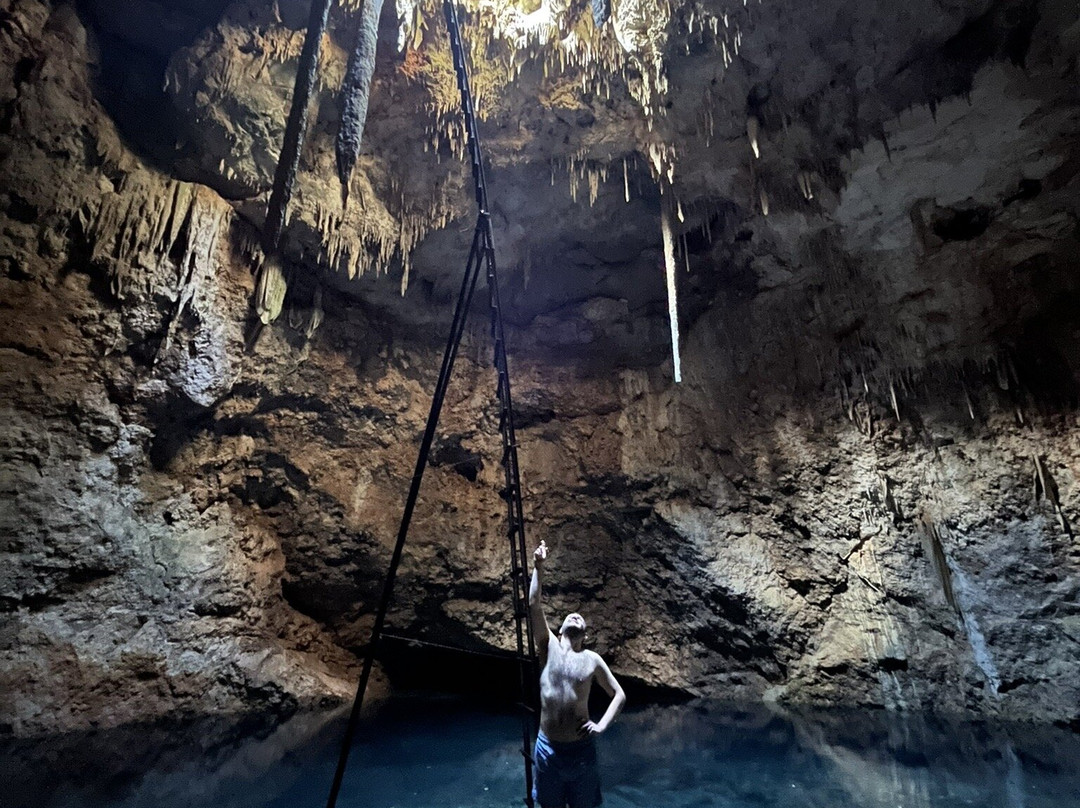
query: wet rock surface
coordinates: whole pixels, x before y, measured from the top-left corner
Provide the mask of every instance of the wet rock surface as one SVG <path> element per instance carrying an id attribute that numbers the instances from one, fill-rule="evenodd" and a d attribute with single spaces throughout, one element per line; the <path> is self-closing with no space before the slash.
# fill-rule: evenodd
<path id="1" fill-rule="evenodd" d="M 1077 725 L 1080 699 L 1080 551 L 1076 546 L 1078 319 L 1076 20 L 1066 3 L 1042 2 L 925 10 L 929 26 L 911 40 L 869 20 L 849 40 L 812 38 L 837 5 L 770 65 L 755 62 L 789 5 L 767 4 L 712 103 L 730 119 L 705 146 L 704 129 L 687 124 L 674 191 L 682 201 L 680 294 L 684 384 L 671 383 L 659 223 L 661 199 L 642 162 L 622 179 L 621 159 L 647 130 L 628 98 L 591 110 L 592 122 L 543 106 L 508 128 L 540 78 L 524 76 L 518 105 L 489 119 L 491 169 L 530 535 L 552 545 L 550 609 L 584 611 L 615 672 L 646 684 L 727 698 L 984 712 Z M 445 149 L 437 162 L 410 86 L 391 61 L 380 65 L 358 179 L 366 203 L 330 225 L 341 196 L 330 164 L 334 69 L 349 38 L 346 18 L 338 20 L 286 250 L 292 263 L 287 313 L 253 340 L 251 255 L 295 65 L 289 53 L 304 14 L 191 2 L 154 43 L 125 41 L 103 0 L 79 6 L 38 2 L 0 4 L 0 379 L 0 490 L 0 726 L 19 734 L 187 713 L 264 711 L 278 715 L 347 698 L 392 547 L 472 227 L 464 169 Z M 497 422 L 487 329 L 479 306 L 467 330 L 400 575 L 391 621 L 397 632 L 480 650 L 512 648 Z M 673 56 L 669 134 L 688 120 L 707 72 L 705 60 Z M 355 226 L 366 240 L 391 239 L 363 277 L 332 271 L 333 236 Z M 574 203 L 557 171 L 585 146 L 613 161 L 590 206 L 585 178 Z M 108 48 L 158 49 L 140 75 L 145 95 L 122 95 Z M 751 93 L 761 124 L 761 160 L 751 158 L 745 135 L 746 98 L 767 72 L 772 101 Z M 431 231 L 412 252 L 409 290 L 400 295 L 402 226 L 418 216 Z M 395 203 L 435 183 L 438 199 L 416 216 Z M 793 174 L 800 159 L 812 176 L 814 199 L 803 198 Z M 794 71 L 813 41 L 817 69 Z M 756 190 L 768 181 L 770 213 L 762 216 Z"/>

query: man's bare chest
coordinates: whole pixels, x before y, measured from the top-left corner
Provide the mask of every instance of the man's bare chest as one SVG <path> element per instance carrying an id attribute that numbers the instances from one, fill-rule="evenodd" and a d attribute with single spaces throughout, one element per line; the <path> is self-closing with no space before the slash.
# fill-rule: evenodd
<path id="1" fill-rule="evenodd" d="M 561 650 L 549 655 L 545 672 L 553 684 L 570 685 L 576 689 L 590 683 L 596 667 L 594 662 L 588 654 L 580 652 L 562 652 Z"/>

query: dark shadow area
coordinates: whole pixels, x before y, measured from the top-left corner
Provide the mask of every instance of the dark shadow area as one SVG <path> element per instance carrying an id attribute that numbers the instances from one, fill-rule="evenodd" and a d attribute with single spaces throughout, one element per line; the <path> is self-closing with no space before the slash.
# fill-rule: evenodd
<path id="1" fill-rule="evenodd" d="M 944 241 L 970 241 L 983 234 L 989 226 L 992 218 L 990 209 L 982 205 L 969 208 L 941 208 L 934 211 L 931 224 L 934 233 Z"/>
<path id="2" fill-rule="evenodd" d="M 515 705 L 521 700 L 519 665 L 513 653 L 497 649 L 475 650 L 415 642 L 403 637 L 390 636 L 383 639 L 379 657 L 395 689 L 481 698 L 488 704 Z M 683 703 L 693 698 L 688 694 L 676 688 L 651 685 L 636 677 L 616 674 L 630 703 L 637 705 Z M 602 715 L 608 703 L 608 697 L 599 686 L 593 686 L 589 707 L 594 716 Z"/>
<path id="3" fill-rule="evenodd" d="M 128 146 L 143 159 L 165 173 L 172 174 L 176 152 L 176 114 L 163 89 L 166 68 L 174 52 L 191 44 L 205 28 L 215 23 L 228 5 L 227 0 L 190 0 L 180 3 L 154 2 L 150 0 L 134 3 L 117 0 L 78 0 L 77 7 L 81 17 L 96 40 L 97 70 L 92 82 L 95 96 L 113 120 Z"/>
<path id="4" fill-rule="evenodd" d="M 174 457 L 196 434 L 211 427 L 212 409 L 200 406 L 184 396 L 172 393 L 166 400 L 147 408 L 149 418 L 155 425 L 154 432 L 149 451 L 149 459 L 153 467 L 158 471 L 166 470 Z"/>
<path id="5" fill-rule="evenodd" d="M 476 651 L 413 642 L 397 637 L 384 637 L 379 654 L 379 659 L 395 689 L 466 696 L 483 699 L 489 703 L 512 705 L 520 700 L 519 667 L 514 654 L 493 649 L 489 651 Z"/>

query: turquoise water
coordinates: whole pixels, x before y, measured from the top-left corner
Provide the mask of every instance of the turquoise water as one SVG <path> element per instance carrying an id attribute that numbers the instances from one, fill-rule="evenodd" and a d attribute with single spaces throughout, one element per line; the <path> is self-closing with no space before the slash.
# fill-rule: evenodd
<path id="1" fill-rule="evenodd" d="M 1008 726 L 876 713 L 811 712 L 779 715 L 763 708 L 737 709 L 722 705 L 692 703 L 630 710 L 598 741 L 606 805 L 610 808 L 748 808 L 762 806 L 798 806 L 802 808 L 1074 808 L 1080 805 L 1080 735 L 1052 727 Z M 324 806 L 342 731 L 341 720 L 306 714 L 272 730 L 208 723 L 184 727 L 149 727 L 0 745 L 0 806 L 44 808 L 178 808 L 190 806 L 292 808 Z M 362 727 L 338 804 L 344 808 L 507 808 L 522 805 L 523 779 L 518 718 L 452 700 L 402 699 L 384 709 Z"/>

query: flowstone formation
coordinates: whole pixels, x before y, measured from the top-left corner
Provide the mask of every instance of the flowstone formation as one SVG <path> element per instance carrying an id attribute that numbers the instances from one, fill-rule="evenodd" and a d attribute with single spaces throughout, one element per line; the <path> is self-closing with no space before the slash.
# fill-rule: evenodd
<path id="1" fill-rule="evenodd" d="M 617 675 L 639 685 L 734 699 L 982 713 L 1078 725 L 1080 551 L 1076 544 L 1080 325 L 1076 63 L 1080 34 L 1075 7 L 1057 0 L 904 3 L 611 3 L 607 18 L 582 4 L 511 5 L 497 0 L 463 7 L 485 147 L 509 341 L 529 536 L 552 546 L 553 609 L 583 610 Z M 393 541 L 474 220 L 452 71 L 437 7 L 387 4 L 376 30 L 374 71 L 346 206 L 337 169 L 341 85 L 361 29 L 357 7 L 331 7 L 279 252 L 267 254 L 265 217 L 311 8 L 298 0 L 176 3 L 160 27 L 127 25 L 160 3 L 0 3 L 0 301 L 4 440 L 0 441 L 0 727 L 20 734 L 206 712 L 282 714 L 347 698 Z M 497 426 L 488 332 L 479 309 L 466 334 L 404 560 L 390 625 L 398 633 L 479 650 L 512 648 Z M 676 290 L 682 384 L 674 385 L 668 290 Z"/>

